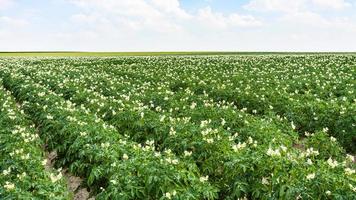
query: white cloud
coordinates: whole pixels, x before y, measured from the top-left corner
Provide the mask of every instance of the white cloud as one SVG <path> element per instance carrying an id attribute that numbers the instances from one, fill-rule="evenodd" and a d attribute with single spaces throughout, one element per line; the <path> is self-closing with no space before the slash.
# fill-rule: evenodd
<path id="1" fill-rule="evenodd" d="M 305 6 L 306 0 L 294 0 L 290 1 L 282 0 L 251 0 L 249 3 L 244 6 L 245 9 L 255 11 L 267 12 L 272 11 L 285 12 L 287 13 L 299 11 L 305 8 Z"/>
<path id="2" fill-rule="evenodd" d="M 303 25 L 311 25 L 317 27 L 322 27 L 330 23 L 320 15 L 316 13 L 312 12 L 306 12 L 308 11 L 304 12 L 299 12 L 286 15 L 282 16 L 278 21 L 284 22 L 288 24 L 288 23 L 294 25 L 292 26 Z"/>
<path id="3" fill-rule="evenodd" d="M 178 0 L 58 0 L 45 2 L 61 2 L 67 7 L 73 7 L 69 10 L 76 12 L 64 12 L 60 14 L 60 20 L 56 18 L 59 9 L 51 10 L 51 17 L 47 18 L 45 12 L 37 12 L 29 17 L 21 10 L 16 9 L 24 6 L 12 7 L 5 12 L 10 16 L 0 16 L 0 38 L 1 50 L 71 50 L 94 51 L 168 51 L 187 50 L 258 51 L 356 51 L 355 46 L 356 24 L 355 15 L 349 12 L 347 1 L 340 1 L 347 3 L 338 5 L 324 1 L 312 0 L 252 0 L 244 6 L 245 10 L 231 13 L 216 11 L 214 7 L 204 7 L 189 11 L 184 9 Z M 330 9 L 334 14 L 328 15 Z M 33 8 L 27 5 L 26 9 Z M 21 4 L 19 0 L 17 4 Z"/>
<path id="4" fill-rule="evenodd" d="M 188 19 L 192 17 L 184 10 L 180 7 L 180 4 L 178 0 L 151 0 L 154 6 L 163 11 L 166 13 L 171 13 L 180 18 Z"/>
<path id="5" fill-rule="evenodd" d="M 71 0 L 69 1 L 79 6 L 88 10 L 104 10 L 112 14 L 116 14 L 116 15 L 129 17 L 132 16 L 137 17 L 141 17 L 156 18 L 163 17 L 163 13 L 167 13 L 175 17 L 182 18 L 186 18 L 190 16 L 181 8 L 178 0 L 132 0 L 128 1 L 106 0 Z"/>
<path id="6" fill-rule="evenodd" d="M 137 30 L 148 30 L 160 32 L 175 32 L 190 31 L 185 28 L 191 26 L 195 27 L 203 24 L 205 27 L 218 28 L 249 27 L 260 26 L 262 23 L 254 17 L 250 15 L 241 15 L 237 13 L 234 13 L 226 15 L 221 13 L 215 12 L 209 7 L 203 8 L 198 10 L 197 13 L 188 13 L 183 9 L 182 9 L 178 0 L 135 0 L 125 1 L 103 0 L 71 0 L 71 2 L 86 10 L 88 12 L 75 15 L 72 18 L 76 20 L 88 21 L 98 17 L 105 18 L 117 25 L 120 25 Z"/>
<path id="7" fill-rule="evenodd" d="M 348 2 L 344 0 L 312 0 L 312 3 L 316 6 L 320 8 L 328 9 L 339 10 L 353 6 Z"/>
<path id="8" fill-rule="evenodd" d="M 310 12 L 306 11 L 308 12 L 303 12 L 295 13 L 290 15 L 286 15 L 280 18 L 279 22 L 283 23 L 285 24 L 280 24 L 283 26 L 288 28 L 288 24 L 300 28 L 298 27 L 302 27 L 304 28 L 300 30 L 304 30 L 306 33 L 306 30 L 313 30 L 316 32 L 320 32 L 318 31 L 323 30 L 326 32 L 331 32 L 337 30 L 344 30 L 341 32 L 350 31 L 354 31 L 356 34 L 356 23 L 351 19 L 347 17 L 340 17 L 328 18 L 322 16 L 322 15 L 312 12 Z"/>
<path id="9" fill-rule="evenodd" d="M 75 14 L 71 16 L 71 18 L 74 22 L 83 23 L 91 23 L 96 21 L 97 19 L 98 21 L 98 16 L 96 15 L 89 15 L 82 13 L 77 13 L 79 14 Z"/>
<path id="10" fill-rule="evenodd" d="M 0 0 L 0 10 L 4 10 L 8 8 L 14 4 L 14 1 L 12 0 Z"/>
<path id="11" fill-rule="evenodd" d="M 262 21 L 259 20 L 254 17 L 255 16 L 249 15 L 240 15 L 236 13 L 229 15 L 228 20 L 229 23 L 233 26 L 251 27 L 257 27 L 263 25 Z"/>
<path id="12" fill-rule="evenodd" d="M 276 31 L 286 32 L 290 38 L 296 41 L 298 38 L 301 43 L 312 44 L 311 40 L 320 41 L 326 38 L 329 40 L 338 41 L 338 34 L 346 34 L 349 39 L 351 34 L 356 34 L 356 22 L 349 17 L 342 17 L 342 15 L 330 16 L 320 11 L 324 9 L 338 11 L 350 7 L 351 4 L 343 0 L 296 0 L 292 1 L 280 0 L 252 0 L 243 7 L 247 10 L 262 12 L 276 12 L 280 14 L 273 21 L 269 21 L 269 27 L 275 27 Z M 318 37 L 318 35 L 325 36 L 324 37 Z"/>
<path id="13" fill-rule="evenodd" d="M 85 13 L 77 14 L 71 18 L 85 20 L 101 17 L 101 20 L 95 20 L 98 24 L 102 19 L 110 21 L 114 26 L 118 27 L 123 26 L 137 30 L 154 30 L 160 32 L 173 32 L 178 31 L 182 28 L 174 22 L 178 20 L 184 20 L 190 16 L 179 7 L 179 3 L 171 0 L 167 2 L 156 0 L 149 1 L 139 0 L 122 1 L 110 0 L 74 0 L 70 1 L 86 11 Z"/>
<path id="14" fill-rule="evenodd" d="M 197 15 L 197 19 L 202 23 L 213 28 L 221 28 L 242 27 L 250 27 L 261 26 L 262 22 L 258 20 L 254 17 L 250 15 L 242 15 L 235 13 L 229 15 L 225 15 L 221 13 L 212 11 L 211 7 L 207 7 L 199 10 Z"/>
<path id="15" fill-rule="evenodd" d="M 348 2 L 344 0 L 295 0 L 291 1 L 283 0 L 252 0 L 243 7 L 247 10 L 263 12 L 269 12 L 274 11 L 286 13 L 293 13 L 305 11 L 310 11 L 314 9 L 321 10 L 319 9 L 340 10 L 353 6 Z"/>
<path id="16" fill-rule="evenodd" d="M 78 7 L 81 11 L 76 14 L 71 16 L 70 20 L 78 29 L 75 34 L 64 32 L 56 35 L 55 37 L 62 41 L 66 41 L 71 44 L 75 44 L 86 39 L 78 37 L 82 32 L 86 32 L 95 33 L 96 37 L 95 41 L 97 49 L 103 49 L 114 50 L 118 48 L 134 51 L 141 50 L 151 51 L 168 50 L 185 50 L 194 49 L 207 50 L 215 48 L 225 49 L 220 46 L 224 44 L 212 43 L 211 40 L 217 41 L 227 33 L 234 30 L 239 29 L 247 30 L 251 27 L 260 27 L 263 23 L 251 15 L 243 15 L 236 13 L 229 14 L 216 12 L 212 8 L 208 7 L 199 9 L 195 12 L 188 12 L 182 8 L 178 0 L 135 0 L 125 1 L 103 0 L 71 0 L 70 2 Z M 82 47 L 85 42 L 80 42 Z M 80 40 L 74 38 L 80 38 Z"/>
<path id="17" fill-rule="evenodd" d="M 9 28 L 13 27 L 18 28 L 25 27 L 23 26 L 29 25 L 29 22 L 23 19 L 19 19 L 6 16 L 0 16 L 0 26 L 3 26 Z"/>

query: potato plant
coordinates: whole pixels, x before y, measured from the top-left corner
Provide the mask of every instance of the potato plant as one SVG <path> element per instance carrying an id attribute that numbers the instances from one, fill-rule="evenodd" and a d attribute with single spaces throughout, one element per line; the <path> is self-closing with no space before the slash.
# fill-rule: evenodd
<path id="1" fill-rule="evenodd" d="M 356 183 L 354 153 L 356 107 L 354 90 L 356 57 L 349 55 L 288 55 L 276 56 L 139 57 L 103 58 L 40 58 L 6 59 L 0 60 L 0 76 L 4 81 L 3 85 L 10 90 L 39 129 L 40 136 L 48 143 L 50 149 L 59 152 L 58 166 L 68 166 L 72 172 L 83 177 L 94 196 L 99 199 L 314 199 L 354 199 Z"/>
<path id="2" fill-rule="evenodd" d="M 10 93 L 0 86 L 0 148 L 0 195 L 1 199 L 52 199 L 65 200 L 71 198 L 71 194 L 65 184 L 65 180 L 61 173 L 53 169 L 51 170 L 45 167 L 48 161 L 44 156 L 42 148 L 43 143 L 32 124 L 21 108 L 17 106 Z"/>

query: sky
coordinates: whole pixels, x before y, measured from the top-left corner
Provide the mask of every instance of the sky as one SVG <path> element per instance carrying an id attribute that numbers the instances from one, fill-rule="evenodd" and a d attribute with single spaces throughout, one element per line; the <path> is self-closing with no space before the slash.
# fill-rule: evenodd
<path id="1" fill-rule="evenodd" d="M 0 0 L 0 51 L 356 51 L 356 0 Z"/>

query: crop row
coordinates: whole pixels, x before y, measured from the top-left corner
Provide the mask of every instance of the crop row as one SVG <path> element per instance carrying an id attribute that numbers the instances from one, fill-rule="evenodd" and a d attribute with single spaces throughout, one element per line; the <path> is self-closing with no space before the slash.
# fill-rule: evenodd
<path id="1" fill-rule="evenodd" d="M 100 116 L 105 113 L 117 110 L 119 112 L 114 116 L 103 117 L 108 123 L 116 126 L 118 130 L 122 130 L 136 140 L 141 141 L 152 140 L 161 149 L 171 149 L 179 155 L 183 155 L 190 154 L 200 167 L 203 174 L 208 174 L 212 182 L 220 186 L 222 191 L 220 195 L 225 195 L 229 196 L 232 189 L 239 196 L 246 190 L 250 190 L 252 185 L 235 187 L 234 180 L 229 180 L 231 175 L 244 177 L 243 172 L 238 170 L 231 172 L 225 171 L 225 163 L 232 160 L 233 158 L 226 159 L 226 155 L 234 155 L 240 144 L 243 149 L 246 145 L 245 139 L 249 138 L 248 144 L 253 148 L 257 146 L 257 141 L 246 135 L 248 134 L 259 139 L 264 144 L 260 147 L 265 150 L 266 146 L 272 141 L 271 137 L 275 138 L 275 145 L 281 144 L 285 144 L 290 147 L 292 143 L 289 138 L 282 133 L 275 127 L 271 125 L 264 127 L 268 122 L 261 124 L 261 121 L 245 118 L 241 114 L 241 119 L 235 120 L 236 123 L 243 125 L 244 121 L 249 120 L 252 125 L 243 127 L 248 130 L 238 129 L 244 132 L 237 138 L 222 128 L 213 130 L 214 124 L 208 123 L 202 127 L 201 125 L 196 125 L 186 120 L 180 121 L 168 115 L 166 117 L 173 120 L 163 120 L 161 115 L 148 109 L 135 109 L 126 104 L 125 109 L 120 111 L 120 104 L 116 104 L 104 99 L 99 98 L 100 95 L 79 86 L 64 77 L 55 74 L 53 68 L 50 75 L 43 73 L 37 69 L 37 76 L 32 76 L 36 82 L 40 82 L 46 85 L 51 85 L 53 90 L 62 94 L 76 103 L 82 103 L 93 112 L 100 109 L 101 113 L 95 113 Z M 231 120 L 235 116 L 235 112 L 221 110 L 220 115 L 230 116 Z M 59 84 L 57 81 L 65 80 L 61 87 L 55 87 Z M 269 134 L 264 130 L 270 128 Z M 89 73 L 84 75 L 89 78 Z M 199 113 L 199 109 L 197 109 L 197 116 Z M 241 142 L 238 144 L 234 140 Z M 45 79 L 49 82 L 44 83 Z M 71 91 L 77 91 L 72 94 Z M 221 119 L 219 118 L 219 124 Z"/>
<path id="2" fill-rule="evenodd" d="M 0 136 L 0 195 L 1 199 L 70 199 L 71 195 L 68 190 L 61 172 L 46 169 L 46 165 L 48 161 L 44 158 L 42 149 L 43 143 L 36 132 L 34 127 L 22 111 L 16 104 L 10 93 L 2 87 L 2 80 L 0 80 Z"/>
<path id="3" fill-rule="evenodd" d="M 203 60 L 189 61 L 183 60 L 181 64 L 173 63 L 177 60 L 165 60 L 165 64 L 161 64 L 161 60 L 151 65 L 159 67 L 150 67 L 152 71 L 142 73 L 149 78 L 159 77 L 159 82 L 166 82 L 170 85 L 170 89 L 175 92 L 188 89 L 197 94 L 206 94 L 216 101 L 224 101 L 232 102 L 240 109 L 246 108 L 248 112 L 263 115 L 269 112 L 273 112 L 282 115 L 295 125 L 296 129 L 302 134 L 306 132 L 316 132 L 327 128 L 329 133 L 338 139 L 349 152 L 355 152 L 356 129 L 355 78 L 355 61 L 353 57 L 336 57 L 323 60 L 323 57 L 280 57 L 274 58 L 269 57 L 254 59 L 232 59 L 233 62 L 218 60 L 217 64 L 209 60 L 201 66 L 195 62 Z M 119 73 L 124 69 L 120 68 L 115 70 Z M 336 62 L 330 64 L 330 60 Z M 173 66 L 174 70 L 167 66 Z M 162 66 L 166 65 L 168 69 Z"/>
<path id="4" fill-rule="evenodd" d="M 170 90 L 174 92 L 189 90 L 197 94 L 205 94 L 210 96 L 214 101 L 218 102 L 224 100 L 232 103 L 240 109 L 246 108 L 249 113 L 253 112 L 262 116 L 270 112 L 276 113 L 287 118 L 301 135 L 320 131 L 327 128 L 329 134 L 336 138 L 348 152 L 355 153 L 356 127 L 356 114 L 355 69 L 356 61 L 354 56 L 322 56 L 275 56 L 245 57 L 177 57 L 94 59 L 62 59 L 57 62 L 46 62 L 47 70 L 53 67 L 58 69 L 68 66 L 76 78 L 87 78 L 79 74 L 83 72 L 99 73 L 104 71 L 108 75 L 100 80 L 92 82 L 92 86 L 97 84 L 104 94 L 111 93 L 109 84 L 113 81 L 129 81 L 134 84 L 123 84 L 121 88 L 115 88 L 118 90 L 140 92 L 140 85 L 145 85 L 157 90 L 158 88 Z M 158 104 L 165 101 L 154 101 L 156 97 L 149 96 L 154 103 Z M 129 96 L 134 94 L 125 94 Z"/>
<path id="5" fill-rule="evenodd" d="M 241 136 L 231 141 L 231 133 L 221 128 L 210 137 L 215 142 L 211 142 L 202 136 L 202 128 L 187 122 L 181 123 L 161 122 L 161 116 L 155 112 L 151 112 L 143 107 L 144 112 L 139 109 L 134 109 L 126 102 L 123 108 L 116 98 L 103 98 L 92 90 L 84 87 L 73 73 L 68 75 L 75 80 L 69 80 L 62 76 L 53 68 L 50 73 L 43 73 L 37 68 L 41 72 L 31 75 L 35 80 L 51 87 L 76 103 L 85 105 L 92 112 L 99 114 L 98 110 L 105 114 L 118 110 L 118 116 L 114 117 L 104 115 L 103 119 L 123 130 L 125 123 L 128 127 L 136 124 L 136 126 L 126 128 L 126 133 L 131 135 L 140 127 L 136 137 L 145 137 L 144 134 L 151 133 L 157 141 L 176 152 L 183 154 L 183 149 L 194 147 L 193 156 L 199 165 L 206 165 L 204 172 L 208 171 L 213 183 L 222 184 L 220 196 L 227 198 L 241 197 L 246 194 L 258 198 L 269 195 L 277 198 L 287 194 L 287 197 L 298 196 L 298 192 L 306 190 L 305 185 L 297 185 L 288 189 L 296 177 L 291 177 L 291 173 L 296 173 L 299 178 L 304 175 L 308 180 L 314 173 L 306 174 L 305 163 L 314 162 L 316 166 L 325 168 L 325 178 L 341 173 L 328 169 L 331 157 L 327 162 L 316 155 L 311 158 L 299 157 L 300 151 L 292 147 L 294 137 L 287 137 L 291 133 L 286 134 L 278 129 L 279 125 L 274 125 L 266 121 L 234 111 L 233 106 L 224 113 L 226 105 L 221 108 L 217 105 L 210 109 L 202 107 L 186 111 L 191 112 L 192 116 L 197 116 L 200 120 L 204 117 L 208 117 L 217 122 L 221 122 L 220 116 L 225 116 L 226 124 L 238 130 Z M 307 141 L 313 145 L 318 140 L 323 139 L 326 145 L 323 157 L 333 155 L 326 151 L 335 149 L 337 155 L 338 148 L 330 148 L 336 146 L 330 140 L 325 133 L 317 133 Z M 352 189 L 354 178 L 351 173 L 351 177 L 348 175 L 337 181 L 332 182 L 333 187 L 343 182 L 348 189 Z M 304 197 L 322 195 L 324 190 L 324 196 L 330 192 L 314 184 L 312 193 L 306 193 Z M 279 160 L 271 163 L 275 156 L 279 157 L 284 149 L 288 156 L 286 166 Z M 274 179 L 272 190 L 265 190 L 266 184 L 271 177 L 269 173 L 276 172 L 279 176 L 273 175 Z M 145 93 L 141 95 L 147 98 L 161 94 L 157 93 L 146 94 Z M 167 135 L 172 127 L 177 136 Z M 309 157 L 314 151 L 307 149 L 306 153 Z M 280 183 L 280 177 L 288 177 L 292 179 L 284 180 Z M 135 99 L 132 94 L 130 101 L 136 101 L 144 99 Z M 83 74 L 84 68 L 81 75 L 88 79 L 89 74 Z M 166 112 L 168 118 L 177 117 Z M 260 185 L 255 185 L 262 180 L 265 184 Z M 236 120 L 236 115 L 241 115 L 241 119 Z M 268 162 L 272 165 L 261 167 Z M 279 141 L 279 137 L 288 139 Z M 111 84 L 112 89 L 118 89 Z M 244 125 L 245 120 L 250 125 Z M 339 196 L 334 191 L 332 195 Z M 209 115 L 201 113 L 214 113 Z M 343 165 L 347 170 L 349 166 Z M 170 100 L 175 98 L 173 94 Z M 143 118 L 140 114 L 145 113 Z M 64 84 L 59 83 L 61 79 Z M 205 96 L 200 94 L 199 98 Z M 256 137 L 258 141 L 255 146 Z M 236 123 L 234 127 L 233 119 Z M 179 129 L 175 127 L 185 127 Z M 296 159 L 297 164 L 293 163 Z M 281 166 L 286 168 L 279 168 Z"/>
<path id="6" fill-rule="evenodd" d="M 195 165 L 182 162 L 168 151 L 163 153 L 156 152 L 149 143 L 144 146 L 131 142 L 86 110 L 82 108 L 76 108 L 70 103 L 44 87 L 36 84 L 31 80 L 20 74 L 8 72 L 4 69 L 1 74 L 4 78 L 5 85 L 9 88 L 20 101 L 24 102 L 24 108 L 31 116 L 40 128 L 41 135 L 47 139 L 49 147 L 57 150 L 62 165 L 68 165 L 71 172 L 87 178 L 87 183 L 98 199 L 118 199 L 151 198 L 155 199 L 164 198 L 168 194 L 180 199 L 211 199 L 215 197 L 215 192 L 208 182 L 200 177 Z"/>
<path id="7" fill-rule="evenodd" d="M 315 90 L 312 86 L 302 91 L 288 93 L 292 89 L 281 88 L 285 81 L 277 81 L 273 76 L 266 80 L 267 84 L 263 82 L 265 76 L 281 71 L 287 73 L 289 68 L 281 70 L 278 66 L 267 71 L 262 67 L 253 68 L 249 65 L 255 64 L 258 66 L 258 62 L 239 68 L 237 72 L 226 72 L 225 67 L 216 71 L 216 66 L 209 64 L 206 68 L 196 67 L 183 67 L 175 63 L 171 63 L 173 59 L 165 59 L 161 58 L 147 64 L 140 64 L 146 60 L 129 65 L 111 67 L 92 65 L 88 66 L 84 61 L 77 63 L 67 69 L 71 74 L 67 73 L 68 76 L 82 81 L 87 79 L 87 87 L 97 89 L 105 96 L 110 95 L 119 95 L 127 97 L 140 96 L 141 92 L 145 94 L 141 101 L 146 104 L 152 102 L 155 106 L 159 106 L 164 110 L 167 103 L 163 99 L 168 96 L 165 91 L 178 92 L 187 90 L 194 93 L 207 95 L 216 102 L 224 101 L 233 102 L 236 107 L 262 116 L 271 112 L 279 114 L 286 118 L 294 125 L 296 130 L 302 134 L 328 129 L 328 133 L 333 136 L 350 152 L 354 152 L 356 132 L 356 105 L 352 103 L 354 98 L 352 76 L 352 67 L 345 67 L 346 69 L 336 69 L 345 72 L 346 78 L 331 79 L 335 81 L 322 87 L 333 85 L 340 87 L 346 85 L 341 94 L 339 90 L 328 91 L 332 93 L 339 91 L 339 96 L 348 94 L 348 98 L 341 96 L 343 98 L 325 99 L 312 95 L 302 94 Z M 316 67 L 303 67 L 310 71 L 299 70 L 297 74 L 305 79 L 302 75 L 318 71 L 319 63 Z M 106 72 L 105 76 L 98 76 L 98 80 L 87 77 L 82 74 L 103 74 L 102 71 Z M 48 69 L 61 70 L 62 65 L 42 66 Z M 152 95 L 147 96 L 145 90 L 157 91 Z M 168 62 L 166 71 L 162 65 L 163 61 Z M 293 64 L 299 59 L 286 59 Z M 337 73 L 327 68 L 331 75 Z M 270 82 L 274 82 L 276 89 L 272 88 Z M 292 64 L 290 71 L 296 71 Z M 228 69 L 234 71 L 234 65 Z M 188 63 L 193 61 L 181 59 Z M 336 67 L 328 66 L 334 71 Z M 257 70 L 261 70 L 259 77 Z M 300 84 L 294 80 L 293 84 Z M 195 71 L 200 72 L 194 76 Z M 315 77 L 324 78 L 314 74 Z M 89 64 L 94 64 L 89 59 Z M 219 81 L 220 77 L 226 78 Z M 147 67 L 150 63 L 153 67 Z M 100 63 L 105 61 L 94 61 Z M 193 74 L 192 77 L 186 73 Z"/>

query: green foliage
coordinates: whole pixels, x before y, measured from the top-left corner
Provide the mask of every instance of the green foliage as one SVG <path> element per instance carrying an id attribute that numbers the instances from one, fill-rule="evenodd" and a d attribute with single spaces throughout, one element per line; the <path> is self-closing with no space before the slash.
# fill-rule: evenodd
<path id="1" fill-rule="evenodd" d="M 60 172 L 46 170 L 44 161 L 45 161 L 41 147 L 43 144 L 35 130 L 33 125 L 28 121 L 21 108 L 17 107 L 14 100 L 11 98 L 11 94 L 5 90 L 1 85 L 0 87 L 0 173 L 0 199 L 54 199 L 61 200 L 70 199 L 71 195 L 67 189 L 64 179 L 61 176 Z"/>
<path id="2" fill-rule="evenodd" d="M 331 138 L 325 131 L 321 131 L 312 134 L 305 139 L 304 143 L 306 147 L 311 148 L 318 149 L 319 153 L 318 157 L 322 159 L 327 159 L 330 157 L 337 158 L 341 158 L 345 156 L 345 152 L 344 150 L 337 141 L 337 139 L 331 136 Z"/>
<path id="3" fill-rule="evenodd" d="M 355 125 L 355 103 L 354 83 L 356 59 L 352 55 L 273 56 L 166 57 L 79 58 L 31 59 L 0 59 L 0 75 L 4 80 L 4 84 L 23 105 L 25 111 L 38 125 L 40 133 L 48 144 L 49 148 L 57 151 L 59 156 L 57 165 L 69 167 L 70 171 L 84 178 L 92 193 L 98 199 L 300 199 L 354 199 L 356 183 L 354 157 L 345 153 L 354 153 Z"/>

